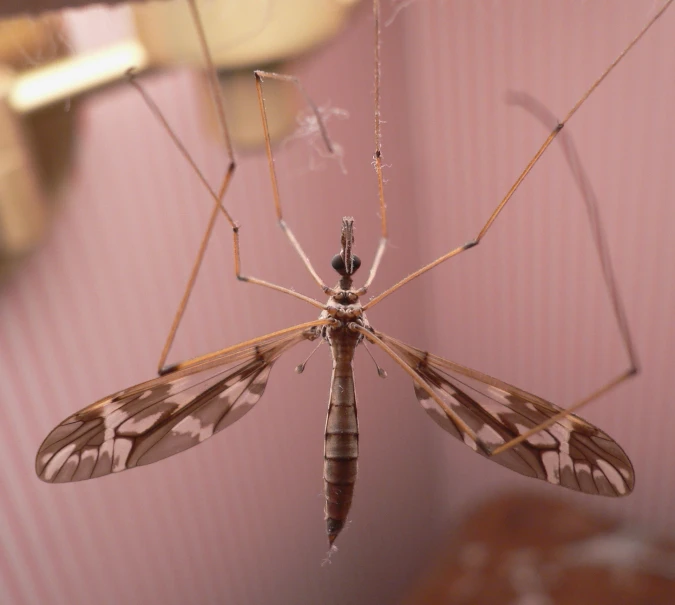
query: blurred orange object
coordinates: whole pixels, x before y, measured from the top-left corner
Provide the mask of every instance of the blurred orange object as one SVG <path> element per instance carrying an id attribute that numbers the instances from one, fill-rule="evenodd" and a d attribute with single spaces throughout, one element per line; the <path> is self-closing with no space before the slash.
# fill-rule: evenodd
<path id="1" fill-rule="evenodd" d="M 675 600 L 675 543 L 657 538 L 632 526 L 626 526 L 560 500 L 520 493 L 495 498 L 481 506 L 460 525 L 450 548 L 441 555 L 437 564 L 420 582 L 403 603 L 407 605 L 489 605 L 493 604 L 564 605 L 590 604 L 595 605 L 672 604 Z"/>

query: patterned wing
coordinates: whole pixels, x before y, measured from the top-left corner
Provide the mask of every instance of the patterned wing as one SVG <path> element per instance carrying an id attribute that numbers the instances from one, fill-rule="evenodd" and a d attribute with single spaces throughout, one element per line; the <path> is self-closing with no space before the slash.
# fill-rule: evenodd
<path id="1" fill-rule="evenodd" d="M 281 354 L 297 343 L 315 338 L 317 333 L 305 324 L 225 350 L 206 362 L 195 364 L 111 395 L 70 416 L 55 428 L 42 443 L 36 458 L 36 472 L 41 479 L 48 482 L 68 482 L 98 477 L 142 465 L 149 464 L 186 450 L 225 428 L 243 416 L 262 396 L 273 364 Z"/>
<path id="2" fill-rule="evenodd" d="M 501 381 L 415 348 L 381 333 L 375 334 L 406 361 L 428 385 L 438 397 L 462 419 L 488 448 L 492 450 L 552 417 L 562 410 L 558 406 Z M 578 491 L 606 496 L 623 496 L 631 492 L 634 486 L 634 474 L 631 462 L 620 446 L 604 432 L 577 416 L 572 414 L 502 453 L 489 457 L 493 461 L 523 475 L 540 479 Z M 472 438 L 459 428 L 427 391 L 415 384 L 415 394 L 427 413 L 445 430 L 484 456 Z"/>

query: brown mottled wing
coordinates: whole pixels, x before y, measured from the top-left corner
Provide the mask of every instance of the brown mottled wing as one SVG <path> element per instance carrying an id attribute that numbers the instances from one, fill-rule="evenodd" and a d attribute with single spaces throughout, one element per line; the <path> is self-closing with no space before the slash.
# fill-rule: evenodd
<path id="1" fill-rule="evenodd" d="M 433 390 L 476 434 L 488 449 L 492 450 L 552 417 L 562 410 L 558 406 L 501 381 L 410 346 L 398 340 L 377 332 L 377 336 L 406 361 Z M 502 453 L 489 457 L 493 461 L 523 475 L 540 479 L 578 491 L 606 496 L 621 496 L 630 493 L 634 486 L 634 472 L 630 461 L 620 446 L 604 432 L 577 416 L 572 414 Z M 482 455 L 474 440 L 458 427 L 431 396 L 416 384 L 415 394 L 427 413 L 445 430 Z"/>
<path id="2" fill-rule="evenodd" d="M 314 338 L 317 333 L 304 327 L 256 341 L 254 346 L 233 347 L 214 360 L 165 375 L 111 395 L 70 416 L 55 428 L 42 443 L 36 458 L 36 472 L 41 479 L 48 482 L 68 482 L 93 478 L 158 461 L 198 444 L 241 418 L 262 396 L 273 364 L 281 354 L 297 343 Z"/>

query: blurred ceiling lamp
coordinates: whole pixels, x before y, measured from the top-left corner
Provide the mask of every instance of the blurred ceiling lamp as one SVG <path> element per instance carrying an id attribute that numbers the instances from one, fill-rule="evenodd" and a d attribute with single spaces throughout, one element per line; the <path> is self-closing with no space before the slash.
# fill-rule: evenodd
<path id="1" fill-rule="evenodd" d="M 0 22 L 0 211 L 0 281 L 17 261 L 33 249 L 41 239 L 51 214 L 47 201 L 68 172 L 76 137 L 74 117 L 82 97 L 109 85 L 126 82 L 125 74 L 131 66 L 138 73 L 151 69 L 185 65 L 203 68 L 203 59 L 187 5 L 183 0 L 133 4 L 137 33 L 135 37 L 103 49 L 81 55 L 70 55 L 65 31 L 60 16 L 52 15 L 37 20 L 19 19 Z M 333 37 L 343 28 L 359 0 L 197 0 L 225 99 L 233 143 L 240 149 L 259 147 L 263 140 L 251 72 L 255 68 L 282 71 L 285 61 L 302 56 Z M 292 129 L 298 106 L 296 94 L 290 85 L 268 80 L 264 91 L 268 101 L 271 135 L 278 138 Z M 49 57 L 48 62 L 35 67 L 27 57 Z M 212 114 L 211 102 L 203 104 L 205 114 Z M 207 122 L 208 131 L 217 132 L 210 117 Z"/>

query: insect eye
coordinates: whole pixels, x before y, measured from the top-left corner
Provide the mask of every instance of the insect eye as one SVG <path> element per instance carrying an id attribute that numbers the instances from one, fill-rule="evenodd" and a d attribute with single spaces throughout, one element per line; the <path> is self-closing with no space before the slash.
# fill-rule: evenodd
<path id="1" fill-rule="evenodd" d="M 337 254 L 332 259 L 331 264 L 335 271 L 344 276 L 348 275 L 344 262 L 344 260 L 341 255 Z M 350 274 L 354 273 L 358 270 L 361 265 L 361 261 L 359 257 L 355 255 L 352 255 L 352 262 L 353 266 Z"/>
<path id="2" fill-rule="evenodd" d="M 335 271 L 341 275 L 345 275 L 345 267 L 343 258 L 338 254 L 331 259 L 331 264 Z"/>

